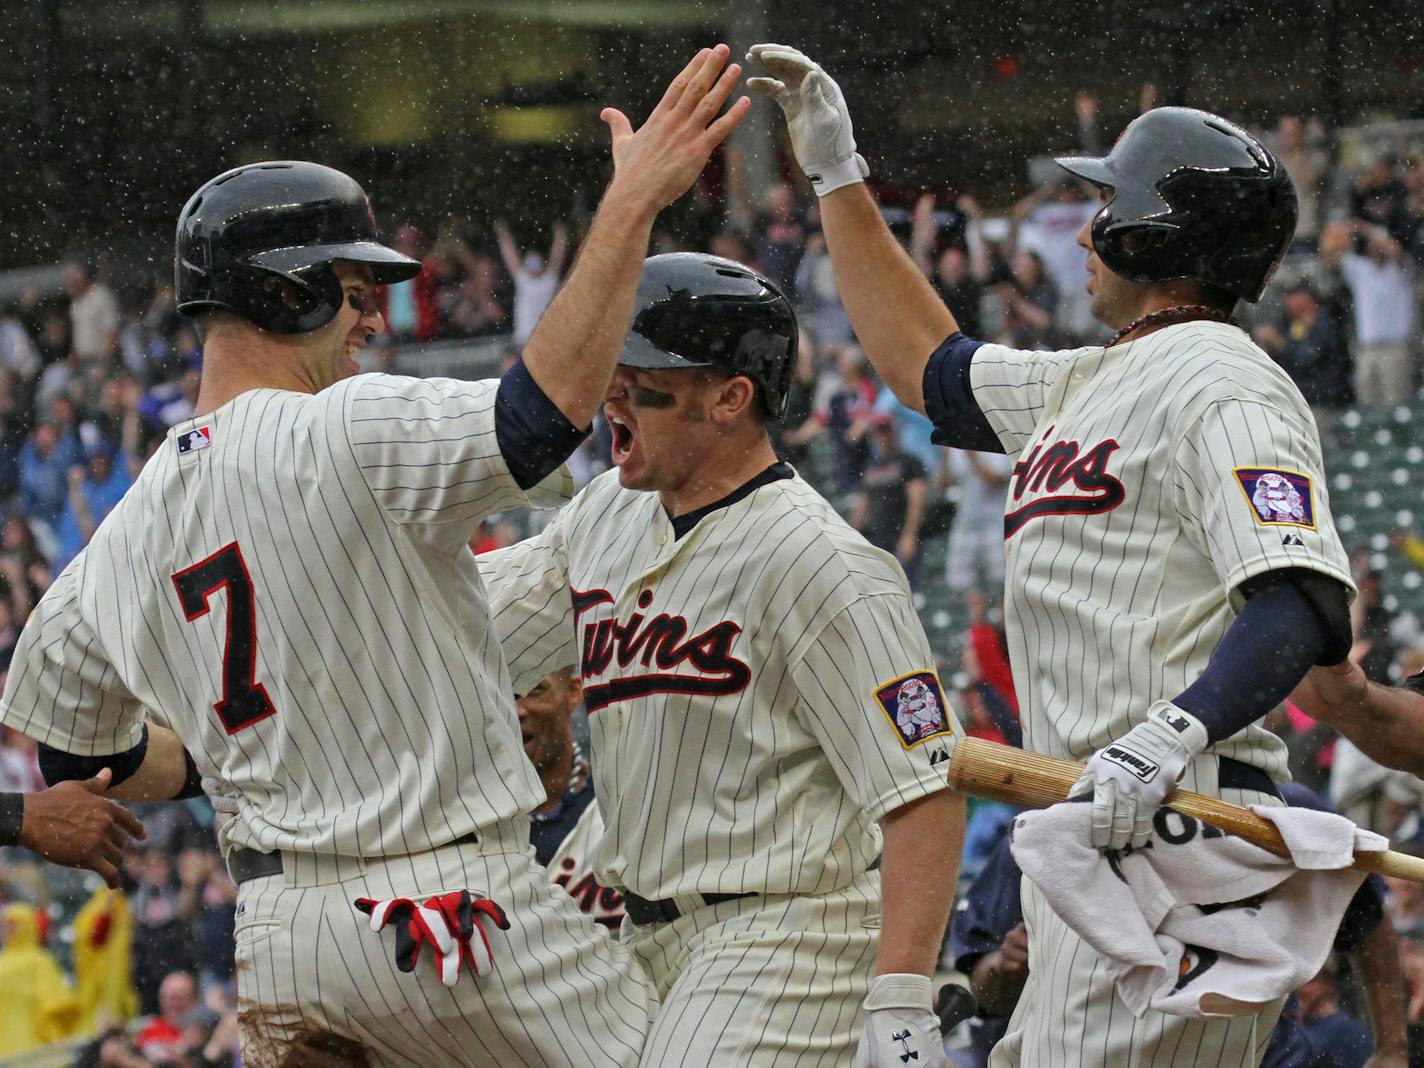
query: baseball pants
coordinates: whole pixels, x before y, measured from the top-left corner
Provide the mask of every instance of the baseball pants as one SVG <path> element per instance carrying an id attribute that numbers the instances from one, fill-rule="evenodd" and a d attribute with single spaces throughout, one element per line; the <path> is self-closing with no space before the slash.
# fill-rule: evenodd
<path id="1" fill-rule="evenodd" d="M 1054 913 L 1031 880 L 1022 878 L 1022 908 L 1029 944 L 1029 977 L 1003 1037 L 990 1054 L 989 1068 L 1257 1068 L 1285 1001 L 1284 997 L 1259 1014 L 1229 1018 L 1191 1019 L 1150 1011 L 1138 1020 L 1121 1000 L 1097 953 Z M 1221 789 L 1219 796 L 1236 804 L 1280 804 L 1279 800 L 1260 793 Z M 1186 781 L 1185 789 L 1206 787 Z"/>
<path id="2" fill-rule="evenodd" d="M 529 846 L 527 820 L 521 818 L 482 832 L 480 844 L 449 845 L 423 854 L 389 858 L 323 858 L 324 871 L 316 871 L 309 858 L 284 858 L 284 872 L 247 881 L 240 886 L 235 935 L 242 1059 L 246 1068 L 278 1068 L 293 1043 L 328 1030 L 359 1045 L 375 1068 L 430 1068 L 434 1065 L 542 1068 L 631 1068 L 638 1063 L 653 1006 L 649 986 L 631 954 L 580 912 L 566 892 L 548 883 Z M 478 978 L 466 967 L 454 988 L 442 985 L 435 963 L 423 955 L 412 973 L 401 973 L 394 964 L 395 930 L 373 932 L 352 903 L 356 898 L 424 897 L 466 887 L 505 908 L 511 930 L 486 926 L 494 959 L 494 974 Z"/>
<path id="3" fill-rule="evenodd" d="M 645 1068 L 841 1068 L 851 1063 L 863 1024 L 862 1001 L 868 992 L 879 944 L 879 872 L 867 872 L 845 889 L 821 895 L 760 895 L 694 908 L 673 921 L 639 927 L 625 920 L 621 941 L 635 952 L 662 1000 L 640 1064 Z"/>

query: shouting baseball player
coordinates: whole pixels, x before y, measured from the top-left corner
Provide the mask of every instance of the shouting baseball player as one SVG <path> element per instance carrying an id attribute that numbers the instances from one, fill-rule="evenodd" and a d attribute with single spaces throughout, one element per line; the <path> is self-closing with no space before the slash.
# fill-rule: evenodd
<path id="1" fill-rule="evenodd" d="M 577 264 L 517 362 L 499 382 L 352 375 L 354 354 L 382 325 L 374 287 L 416 275 L 420 265 L 381 244 L 367 196 L 351 177 L 309 162 L 261 163 L 226 172 L 197 190 L 178 220 L 176 273 L 179 310 L 198 319 L 206 347 L 195 417 L 177 426 L 85 550 L 57 579 L 23 631 L 0 709 L 0 721 L 43 741 L 49 778 L 87 776 L 97 763 L 112 767 L 119 795 L 152 799 L 190 795 L 203 774 L 226 782 L 238 796 L 229 864 L 240 891 L 235 935 L 244 1064 L 271 1066 L 314 1031 L 359 1043 L 376 1066 L 635 1065 L 647 1030 L 650 993 L 629 955 L 547 881 L 530 856 L 528 814 L 544 796 L 522 748 L 509 679 L 468 542 L 482 517 L 542 495 L 565 500 L 572 483 L 561 463 L 582 438 L 607 387 L 626 329 L 654 217 L 686 189 L 750 104 L 744 97 L 717 118 L 739 75 L 721 45 L 692 59 L 636 134 L 623 114 L 608 108 L 615 169 Z"/>
<path id="2" fill-rule="evenodd" d="M 590 719 L 596 798 L 606 829 L 593 857 L 599 882 L 625 891 L 623 939 L 647 969 L 661 999 L 643 1065 L 845 1066 L 862 1032 L 879 1053 L 931 1068 L 944 1063 L 928 980 L 946 924 L 962 837 L 962 800 L 947 790 L 944 772 L 957 735 L 903 573 L 893 556 L 871 546 L 772 451 L 766 426 L 784 413 L 797 335 L 793 309 L 772 282 L 738 263 L 699 253 L 651 257 L 643 267 L 634 321 L 603 407 L 613 432 L 613 470 L 594 480 L 534 539 L 478 558 L 516 688 L 560 664 L 578 662 Z"/>
<path id="3" fill-rule="evenodd" d="M 1102 207 L 1078 236 L 1087 253 L 1093 313 L 1118 333 L 1108 344 L 1056 352 L 1017 351 L 968 339 L 888 230 L 866 185 L 843 96 L 826 72 L 793 48 L 762 44 L 750 56 L 771 75 L 749 82 L 784 108 L 796 157 L 818 191 L 823 225 L 847 311 L 866 350 L 900 400 L 930 416 L 941 444 L 1017 456 L 1005 498 L 1006 621 L 1027 749 L 1089 761 L 1074 791 L 1092 802 L 1093 844 L 1109 850 L 1148 844 L 1154 811 L 1176 784 L 1241 803 L 1279 803 L 1275 783 L 1287 780 L 1284 744 L 1255 722 L 1281 701 L 1312 664 L 1342 660 L 1349 649 L 1349 571 L 1330 517 L 1315 426 L 1296 387 L 1230 318 L 1237 299 L 1258 300 L 1295 229 L 1296 197 L 1285 171 L 1255 138 L 1225 119 L 1188 108 L 1161 108 L 1135 119 L 1105 159 L 1062 159 L 1063 168 L 1100 188 Z M 993 1064 L 1147 1066 L 1257 1063 L 1279 1006 L 1254 1019 L 1192 1020 L 1156 1014 L 1134 1020 L 1091 951 L 1049 910 L 1031 884 L 1023 894 L 1032 975 Z"/>

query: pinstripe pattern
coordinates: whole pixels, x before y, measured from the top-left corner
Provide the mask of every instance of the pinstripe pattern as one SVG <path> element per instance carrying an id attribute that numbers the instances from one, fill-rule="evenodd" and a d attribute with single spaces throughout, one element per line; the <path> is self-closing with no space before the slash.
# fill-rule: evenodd
<path id="1" fill-rule="evenodd" d="M 492 417 L 495 385 L 372 375 L 347 380 L 315 396 L 270 390 L 248 392 L 207 417 L 177 426 L 88 547 L 56 581 L 24 632 L 0 711 L 0 721 L 68 752 L 103 755 L 135 745 L 145 708 L 178 732 L 204 772 L 235 784 L 244 797 L 231 840 L 261 850 L 364 855 L 419 852 L 530 809 L 543 795 L 524 754 L 507 677 L 472 559 L 462 547 L 484 509 L 509 507 L 525 500 L 498 456 Z M 256 678 L 270 694 L 276 715 L 230 735 L 211 708 L 222 694 L 228 593 L 213 593 L 207 615 L 188 621 L 168 577 L 234 542 L 251 577 L 256 616 Z M 195 425 L 212 428 L 212 446 L 180 456 L 173 439 Z"/>
<path id="2" fill-rule="evenodd" d="M 363 878 L 309 885 L 287 873 L 243 884 L 236 938 L 244 1063 L 259 1068 L 276 1064 L 285 1043 L 306 1029 L 332 1029 L 360 1041 L 381 1068 L 429 1068 L 431 1064 L 539 1068 L 636 1065 L 652 1004 L 651 993 L 628 949 L 610 941 L 579 913 L 564 891 L 545 882 L 529 851 L 483 852 L 461 845 L 414 856 L 373 862 Z M 494 975 L 474 983 L 466 977 L 452 989 L 442 986 L 435 968 L 422 959 L 414 973 L 400 974 L 393 964 L 393 936 L 371 932 L 349 902 L 356 897 L 407 896 L 469 886 L 507 904 L 511 930 L 487 929 L 496 963 Z"/>
<path id="3" fill-rule="evenodd" d="M 847 888 L 823 895 L 742 899 L 701 908 L 670 923 L 644 928 L 625 922 L 624 941 L 637 955 L 662 1001 L 640 1064 L 646 1068 L 700 1068 L 709 1064 L 756 1068 L 839 1068 L 849 1063 L 864 1024 L 861 1003 L 868 992 L 878 945 L 879 873 L 866 872 Z"/>
<path id="4" fill-rule="evenodd" d="M 914 671 L 932 670 L 933 660 L 897 563 L 859 537 L 799 478 L 775 481 L 705 519 L 678 541 L 656 495 L 621 489 L 614 471 L 594 481 L 535 539 L 478 558 L 516 686 L 527 685 L 561 664 L 581 663 L 586 696 L 597 685 L 658 670 L 634 656 L 591 670 L 587 634 L 603 620 L 646 621 L 660 614 L 685 619 L 689 637 L 728 621 L 740 628 L 730 652 L 750 666 L 750 680 L 742 690 L 715 696 L 666 691 L 616 702 L 590 714 L 596 796 L 607 829 L 593 860 L 600 880 L 654 899 L 709 892 L 821 893 L 847 886 L 879 853 L 877 821 L 885 812 L 945 787 L 942 770 L 929 762 L 953 741 L 933 739 L 907 750 L 873 695 L 881 684 Z M 610 599 L 574 619 L 568 589 L 608 591 Z M 717 674 L 685 661 L 665 670 L 692 679 Z"/>
<path id="5" fill-rule="evenodd" d="M 583 913 L 610 930 L 616 935 L 624 915 L 623 897 L 615 891 L 598 884 L 592 870 L 591 859 L 594 848 L 605 832 L 598 804 L 590 802 L 549 858 L 546 869 L 549 880 L 568 892 Z"/>
<path id="6" fill-rule="evenodd" d="M 1006 555 L 1005 618 L 1027 749 L 1081 760 L 1130 729 L 1156 699 L 1171 699 L 1197 679 L 1240 608 L 1234 590 L 1244 579 L 1273 569 L 1302 566 L 1350 583 L 1347 561 L 1332 523 L 1314 421 L 1294 384 L 1241 331 L 1223 324 L 1194 322 L 1167 327 L 1129 344 L 1052 353 L 1019 353 L 992 344 L 977 351 L 970 369 L 973 392 L 1008 454 L 1020 458 L 1006 500 Z M 1050 912 L 1026 880 L 1023 900 L 1030 939 L 1030 982 L 992 1062 L 996 1066 L 1205 1066 L 1257 1064 L 1274 1014 L 1229 1021 L 1191 1021 L 1155 1014 L 1136 1021 L 1121 1003 L 1092 951 Z M 1312 482 L 1316 530 L 1262 524 L 1232 471 L 1242 467 L 1304 473 Z M 1288 779 L 1284 744 L 1255 724 L 1210 751 L 1260 767 L 1280 782 Z M 1184 787 L 1218 794 L 1216 760 L 1209 754 L 1188 767 Z M 1056 445 L 1064 462 L 1056 467 L 1042 461 Z"/>
<path id="7" fill-rule="evenodd" d="M 539 780 L 523 751 L 508 674 L 468 542 L 478 520 L 496 509 L 568 500 L 570 477 L 562 470 L 526 496 L 510 475 L 494 437 L 496 384 L 370 375 L 349 379 L 316 395 L 258 389 L 174 430 L 84 551 L 58 578 L 24 630 L 0 709 L 0 722 L 73 753 L 102 756 L 134 745 L 145 714 L 174 728 L 203 771 L 240 790 L 240 811 L 226 833 L 234 844 L 283 853 L 284 879 L 244 884 L 238 940 L 245 1042 L 286 1037 L 314 1021 L 366 1043 L 379 1064 L 632 1065 L 649 1019 L 646 988 L 627 951 L 615 947 L 528 861 L 526 822 L 514 853 L 484 855 L 447 844 L 476 832 L 486 844 L 544 799 Z M 516 925 L 495 949 L 496 974 L 448 992 L 434 975 L 399 976 L 388 944 L 365 932 L 351 900 L 469 886 L 489 891 Z M 261 685 L 275 711 L 231 732 L 215 707 L 234 688 Z M 186 607 L 171 576 L 207 560 L 224 560 L 224 579 Z M 234 641 L 228 612 L 250 583 L 253 633 Z M 176 438 L 197 426 L 210 430 L 209 445 L 179 454 Z M 256 641 L 250 681 L 224 662 Z M 277 1058 L 253 1049 L 256 1068 Z"/>
<path id="8" fill-rule="evenodd" d="M 936 756 L 948 760 L 953 734 L 934 735 L 908 749 L 874 694 L 888 681 L 932 668 L 933 660 L 898 563 L 857 536 L 800 477 L 773 481 L 705 517 L 679 541 L 655 494 L 623 490 L 612 472 L 593 481 L 536 539 L 478 558 L 516 685 L 526 687 L 557 666 L 579 663 L 590 708 L 595 794 L 606 828 L 593 859 L 598 881 L 652 898 L 674 898 L 684 914 L 674 922 L 640 928 L 625 920 L 624 939 L 648 970 L 662 1001 L 641 1063 L 649 1068 L 720 1065 L 810 1068 L 847 1065 L 856 1045 L 878 945 L 879 877 L 866 870 L 881 848 L 876 821 L 887 812 L 946 786 Z M 723 656 L 679 659 L 665 643 L 642 655 L 673 618 L 688 646 L 716 652 L 718 628 L 735 628 Z M 679 676 L 657 692 L 602 700 L 620 684 L 658 672 Z M 685 692 L 729 675 L 727 656 L 748 665 L 745 680 L 719 694 Z M 706 907 L 698 893 L 756 894 Z M 625 644 L 606 645 L 615 626 Z"/>
<path id="9" fill-rule="evenodd" d="M 1119 507 L 1096 515 L 1051 514 L 1032 519 L 1007 539 L 1006 607 L 1011 659 L 1023 712 L 1026 748 L 1081 759 L 1128 731 L 1154 699 L 1171 699 L 1196 679 L 1235 615 L 1228 593 L 1250 576 L 1283 567 L 1308 567 L 1349 583 L 1347 560 L 1331 522 L 1318 441 L 1309 411 L 1289 378 L 1237 329 L 1220 324 L 1196 322 L 1165 328 L 1131 344 L 1058 353 L 1017 354 L 997 346 L 981 348 L 972 365 L 973 386 L 1006 450 L 1023 460 L 1047 442 L 1077 442 L 1081 453 L 1100 442 L 1117 442 L 1106 467 L 1126 491 Z M 1317 531 L 1260 524 L 1231 471 L 1244 466 L 1303 472 L 1312 478 Z M 1215 747 L 1214 752 L 1260 766 L 1281 780 L 1286 778 L 1284 745 L 1257 725 Z M 1011 481 L 1008 511 L 1045 496 L 1085 494 L 1071 482 L 1053 492 L 1047 483 L 1015 500 Z M 1282 529 L 1299 534 L 1300 545 L 1283 545 Z M 1014 383 L 1026 379 L 1029 384 L 1015 395 Z"/>

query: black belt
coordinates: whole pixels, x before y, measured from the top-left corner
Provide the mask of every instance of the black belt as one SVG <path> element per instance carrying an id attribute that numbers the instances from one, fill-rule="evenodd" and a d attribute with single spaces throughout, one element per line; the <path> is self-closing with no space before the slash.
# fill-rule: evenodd
<path id="1" fill-rule="evenodd" d="M 240 846 L 230 852 L 228 858 L 229 873 L 233 883 L 238 884 L 255 879 L 280 874 L 284 869 L 281 853 L 276 852 L 266 853 Z M 478 833 L 472 832 L 447 844 L 454 845 L 476 844 L 479 840 Z"/>
<path id="2" fill-rule="evenodd" d="M 672 899 L 647 899 L 630 892 L 624 892 L 623 899 L 625 912 L 632 922 L 639 925 L 661 922 L 668 922 L 678 919 L 682 914 Z M 694 895 L 709 906 L 727 901 L 756 896 L 752 891 L 740 893 L 706 893 Z"/>
<path id="3" fill-rule="evenodd" d="M 1277 785 L 1263 769 L 1231 758 L 1218 757 L 1218 788 L 1228 788 L 1261 792 L 1275 797 L 1279 800 L 1284 800 Z"/>

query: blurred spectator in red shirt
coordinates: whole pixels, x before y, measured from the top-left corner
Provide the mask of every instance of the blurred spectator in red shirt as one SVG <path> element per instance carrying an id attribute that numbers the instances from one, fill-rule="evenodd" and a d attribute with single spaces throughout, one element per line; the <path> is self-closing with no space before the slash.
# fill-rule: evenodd
<path id="1" fill-rule="evenodd" d="M 140 1054 L 154 1064 L 166 1064 L 176 1060 L 186 1051 L 185 1018 L 198 1005 L 196 979 L 188 972 L 176 971 L 165 976 L 159 988 L 158 997 L 159 1013 L 136 1036 L 135 1043 Z"/>

